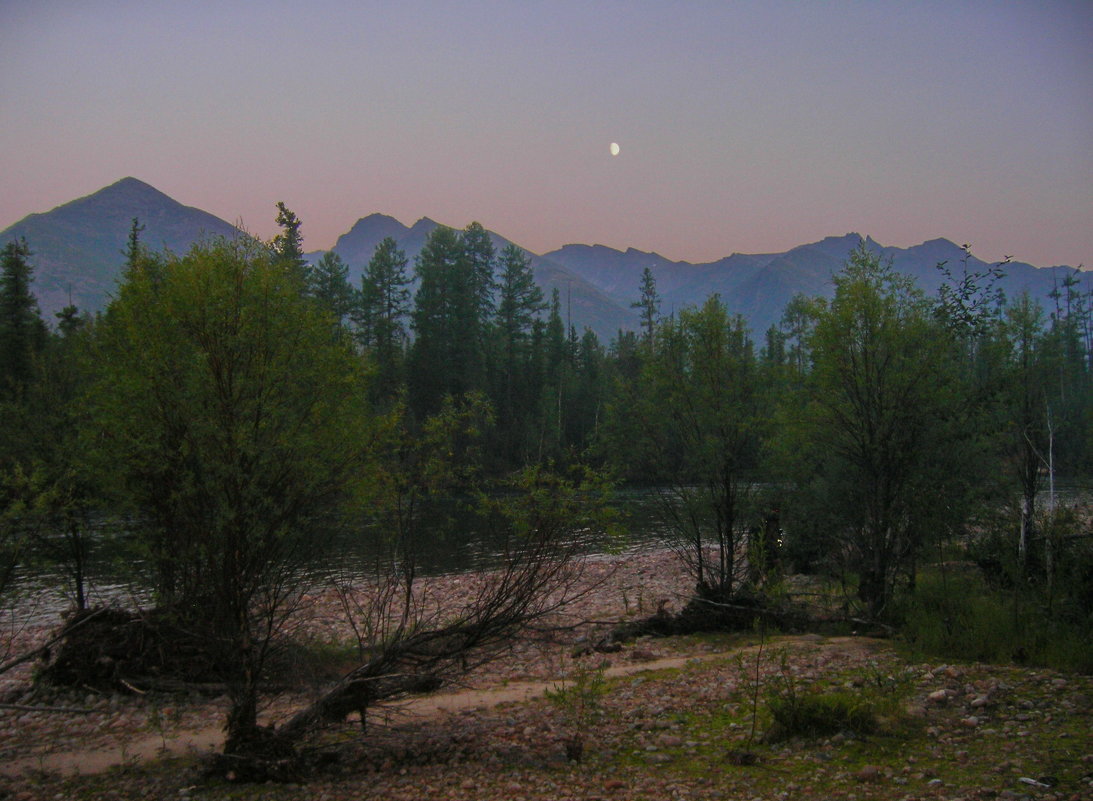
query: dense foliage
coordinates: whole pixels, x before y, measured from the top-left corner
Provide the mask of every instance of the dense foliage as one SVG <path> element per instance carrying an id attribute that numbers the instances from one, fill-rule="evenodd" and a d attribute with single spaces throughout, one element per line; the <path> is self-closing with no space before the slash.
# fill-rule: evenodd
<path id="1" fill-rule="evenodd" d="M 1016 608 L 1045 610 L 1046 618 L 1012 617 L 1040 627 L 1045 618 L 1088 638 L 1093 580 L 1088 510 L 1065 508 L 1054 493 L 1054 476 L 1093 472 L 1093 293 L 1078 273 L 1062 276 L 1050 310 L 991 290 L 1004 264 L 981 276 L 943 264 L 948 280 L 938 298 L 926 297 L 864 245 L 849 255 L 831 299 L 795 298 L 758 346 L 744 319 L 730 315 L 719 298 L 663 316 L 652 270 L 634 278 L 641 331 L 621 331 L 610 344 L 568 326 L 560 294 L 544 299 L 525 253 L 511 245 L 498 253 L 481 225 L 433 230 L 412 265 L 393 240 L 380 242 L 357 287 L 348 285 L 348 267 L 333 253 L 308 266 L 298 217 L 278 203 L 279 236 L 268 245 L 247 239 L 204 243 L 183 256 L 147 254 L 134 224 L 120 285 L 109 310 L 94 320 L 66 308 L 51 333 L 32 298 L 32 250 L 20 241 L 4 246 L 0 292 L 0 587 L 30 539 L 48 534 L 80 606 L 92 511 L 131 512 L 139 519 L 157 598 L 224 654 L 244 702 L 277 622 L 290 607 L 292 561 L 323 538 L 335 510 L 363 502 L 399 542 L 421 536 L 413 512 L 424 493 L 468 493 L 467 475 L 498 482 L 527 466 L 607 468 L 623 480 L 656 487 L 663 530 L 694 573 L 698 596 L 711 603 L 734 603 L 774 591 L 780 570 L 829 573 L 846 584 L 849 613 L 897 622 L 941 615 L 932 563 L 976 560 L 985 588 Z M 922 572 L 931 591 L 915 596 Z"/>

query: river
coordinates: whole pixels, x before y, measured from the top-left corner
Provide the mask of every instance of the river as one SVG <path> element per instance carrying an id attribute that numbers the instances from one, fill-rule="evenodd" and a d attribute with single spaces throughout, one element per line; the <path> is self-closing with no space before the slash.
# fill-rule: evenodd
<path id="1" fill-rule="evenodd" d="M 132 525 L 121 520 L 100 519 L 92 528 L 84 588 L 88 605 L 147 606 L 151 601 L 146 565 L 137 547 Z M 454 506 L 443 509 L 428 530 L 435 535 L 421 538 L 416 550 L 419 575 L 439 575 L 488 569 L 499 564 L 504 552 L 501 538 L 475 522 L 475 518 Z M 40 546 L 27 552 L 28 558 L 18 566 L 14 584 L 5 597 L 4 608 L 18 607 L 21 621 L 39 624 L 55 620 L 75 603 L 74 583 L 62 567 Z M 374 563 L 385 554 L 382 532 L 364 522 L 356 526 L 344 526 L 331 534 L 332 545 L 300 569 L 315 581 L 332 574 L 344 578 L 374 574 Z M 655 514 L 655 490 L 621 490 L 612 502 L 625 523 L 626 539 L 608 540 L 588 530 L 573 533 L 581 552 L 592 554 L 646 547 L 661 540 Z"/>

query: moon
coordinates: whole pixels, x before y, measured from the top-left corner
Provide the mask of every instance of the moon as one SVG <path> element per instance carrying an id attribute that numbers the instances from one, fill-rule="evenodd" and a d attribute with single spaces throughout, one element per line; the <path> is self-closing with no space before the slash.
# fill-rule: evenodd
<path id="1" fill-rule="evenodd" d="M 620 151 L 620 147 L 617 142 L 612 142 L 609 147 L 610 154 L 613 156 L 619 155 Z"/>

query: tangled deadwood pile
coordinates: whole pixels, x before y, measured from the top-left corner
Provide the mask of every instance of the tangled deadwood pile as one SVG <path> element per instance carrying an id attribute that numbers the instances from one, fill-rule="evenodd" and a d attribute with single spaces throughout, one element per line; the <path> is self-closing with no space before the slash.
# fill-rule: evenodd
<path id="1" fill-rule="evenodd" d="M 190 635 L 175 623 L 175 616 L 164 610 L 137 612 L 111 608 L 79 611 L 68 617 L 58 633 L 58 643 L 43 654 L 41 667 L 37 674 L 37 681 L 54 686 L 88 687 L 105 691 L 140 692 L 151 690 L 216 690 L 220 688 L 217 666 L 197 638 Z"/>

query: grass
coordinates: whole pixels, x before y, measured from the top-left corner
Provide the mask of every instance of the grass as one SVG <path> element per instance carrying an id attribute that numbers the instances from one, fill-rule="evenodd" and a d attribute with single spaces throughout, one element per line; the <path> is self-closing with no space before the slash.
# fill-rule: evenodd
<path id="1" fill-rule="evenodd" d="M 874 733 L 879 727 L 878 717 L 871 702 L 845 690 L 826 692 L 809 692 L 773 695 L 767 702 L 767 708 L 772 720 L 772 725 L 766 736 L 767 742 L 777 742 L 794 738 L 820 738 L 842 733 L 862 736 Z"/>
<path id="2" fill-rule="evenodd" d="M 971 662 L 1040 666 L 1088 674 L 1093 673 L 1093 632 L 1090 621 L 1067 620 L 1063 616 L 1049 613 L 1031 592 L 991 588 L 977 573 L 951 571 L 947 573 L 935 568 L 921 574 L 914 595 L 905 600 L 904 624 L 899 637 L 910 657 L 934 657 Z"/>

